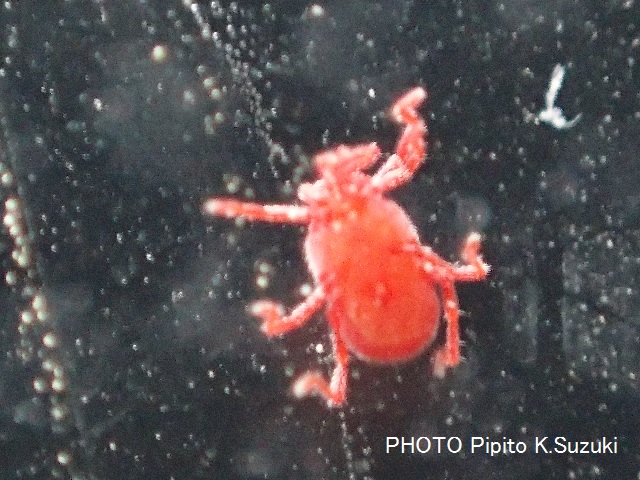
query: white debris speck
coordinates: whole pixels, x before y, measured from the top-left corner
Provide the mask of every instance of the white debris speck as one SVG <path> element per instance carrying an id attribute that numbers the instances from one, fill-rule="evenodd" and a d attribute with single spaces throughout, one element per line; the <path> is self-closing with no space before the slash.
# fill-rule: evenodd
<path id="1" fill-rule="evenodd" d="M 563 65 L 557 64 L 554 68 L 551 75 L 548 89 L 545 95 L 545 109 L 540 111 L 537 116 L 539 121 L 545 123 L 557 129 L 568 129 L 574 126 L 581 118 L 583 114 L 578 114 L 571 120 L 567 120 L 564 116 L 563 110 L 555 106 L 555 102 L 563 81 L 566 69 Z"/>

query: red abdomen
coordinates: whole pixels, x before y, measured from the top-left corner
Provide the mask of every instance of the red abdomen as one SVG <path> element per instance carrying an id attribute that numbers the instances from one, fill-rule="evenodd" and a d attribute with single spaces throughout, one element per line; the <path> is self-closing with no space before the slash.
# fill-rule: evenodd
<path id="1" fill-rule="evenodd" d="M 439 297 L 434 286 L 417 267 L 414 259 L 406 255 L 388 257 L 386 262 L 378 266 L 369 265 L 365 273 L 355 271 L 345 279 L 350 288 L 341 291 L 329 300 L 328 311 L 329 321 L 337 330 L 351 352 L 360 358 L 377 363 L 394 363 L 408 360 L 420 354 L 434 339 L 440 322 L 441 312 Z"/>
<path id="2" fill-rule="evenodd" d="M 420 354 L 434 339 L 440 322 L 441 308 L 437 289 L 412 253 L 405 250 L 406 246 L 416 243 L 417 237 L 407 216 L 398 205 L 388 199 L 378 198 L 361 203 L 354 203 L 347 215 L 337 216 L 330 222 L 310 227 L 304 247 L 312 274 L 327 290 L 327 315 L 331 326 L 344 341 L 350 351 L 359 358 L 378 363 L 394 363 L 408 360 Z"/>

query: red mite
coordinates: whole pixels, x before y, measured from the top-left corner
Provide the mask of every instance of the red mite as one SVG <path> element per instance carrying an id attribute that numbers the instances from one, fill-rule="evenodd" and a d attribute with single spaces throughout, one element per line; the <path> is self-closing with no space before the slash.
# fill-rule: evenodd
<path id="1" fill-rule="evenodd" d="M 443 315 L 446 323 L 446 341 L 436 349 L 432 358 L 434 375 L 442 377 L 448 367 L 455 367 L 460 361 L 459 308 L 454 281 L 479 281 L 487 276 L 489 268 L 479 255 L 480 236 L 477 232 L 469 234 L 461 253 L 466 265 L 451 264 L 420 243 L 415 227 L 406 213 L 397 203 L 385 196 L 387 192 L 410 180 L 425 158 L 427 127 L 417 108 L 428 96 L 423 88 L 417 87 L 407 92 L 392 105 L 390 112 L 392 119 L 405 127 L 395 150 L 372 175 L 364 173 L 380 159 L 382 153 L 376 143 L 349 146 L 341 145 L 315 155 L 313 162 L 318 178 L 315 182 L 301 184 L 296 193 L 302 205 L 264 205 L 220 198 L 207 199 L 202 209 L 209 215 L 276 223 L 304 224 L 308 227 L 304 245 L 305 258 L 315 284 L 313 291 L 286 316 L 280 304 L 267 299 L 250 304 L 250 312 L 262 321 L 262 330 L 268 336 L 278 336 L 301 326 L 324 305 L 331 332 L 335 369 L 328 383 L 320 372 L 306 372 L 293 383 L 292 393 L 299 398 L 314 394 L 323 397 L 330 407 L 342 405 L 346 399 L 349 355 L 376 364 L 394 364 L 407 361 L 419 355 L 434 341 Z"/>

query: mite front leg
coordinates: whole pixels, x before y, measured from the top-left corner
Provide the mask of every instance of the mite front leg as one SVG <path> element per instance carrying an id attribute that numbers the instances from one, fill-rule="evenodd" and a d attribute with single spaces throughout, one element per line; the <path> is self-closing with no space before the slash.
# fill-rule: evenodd
<path id="1" fill-rule="evenodd" d="M 427 144 L 425 138 L 427 131 L 426 123 L 417 112 L 417 108 L 427 97 L 426 91 L 419 87 L 410 91 L 402 97 L 392 106 L 390 114 L 394 121 L 406 126 L 398 142 L 395 153 L 389 157 L 372 178 L 372 184 L 377 188 L 383 191 L 388 191 L 408 181 L 422 163 L 425 157 Z"/>
<path id="2" fill-rule="evenodd" d="M 262 320 L 261 330 L 269 337 L 280 335 L 288 332 L 301 326 L 308 321 L 311 317 L 320 307 L 325 299 L 324 291 L 318 286 L 305 300 L 294 308 L 289 315 L 284 316 L 284 309 L 281 304 L 268 300 L 260 300 L 252 303 L 249 308 L 249 312 Z"/>
<path id="3" fill-rule="evenodd" d="M 432 357 L 433 370 L 433 374 L 440 378 L 444 377 L 447 369 L 458 365 L 460 361 L 460 345 L 459 322 L 459 306 L 457 296 L 453 282 L 445 281 L 439 284 L 440 286 L 443 302 L 444 318 L 446 326 L 446 335 L 445 344 L 436 350 Z"/>
<path id="4" fill-rule="evenodd" d="M 203 205 L 203 212 L 212 216 L 220 216 L 230 218 L 240 217 L 252 221 L 261 221 L 275 223 L 294 223 L 305 224 L 309 222 L 310 216 L 308 208 L 303 206 L 289 205 L 265 205 L 254 203 L 240 201 L 232 199 L 214 198 L 205 201 Z"/>
<path id="5" fill-rule="evenodd" d="M 329 407 L 340 406 L 345 402 L 346 396 L 349 357 L 347 349 L 344 343 L 335 332 L 332 335 L 333 351 L 336 364 L 329 384 L 319 372 L 308 372 L 303 374 L 296 380 L 292 386 L 292 392 L 295 397 L 300 398 L 312 395 L 317 395 L 326 400 Z"/>

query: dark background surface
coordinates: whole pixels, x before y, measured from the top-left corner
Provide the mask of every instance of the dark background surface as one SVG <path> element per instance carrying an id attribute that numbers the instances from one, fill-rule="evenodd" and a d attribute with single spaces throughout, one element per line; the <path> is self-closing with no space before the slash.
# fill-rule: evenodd
<path id="1" fill-rule="evenodd" d="M 208 2 L 127 0 L 61 1 L 10 0 L 0 4 L 0 152 L 3 201 L 19 198 L 26 236 L 4 229 L 0 237 L 1 284 L 0 478 L 149 479 L 393 479 L 633 479 L 640 475 L 640 279 L 640 6 L 634 1 L 559 0 L 330 2 L 319 17 L 304 2 Z M 414 218 L 422 240 L 453 261 L 467 232 L 478 228 L 485 235 L 483 254 L 494 269 L 488 282 L 460 286 L 465 362 L 442 380 L 430 377 L 428 355 L 396 368 L 353 363 L 348 407 L 330 411 L 315 398 L 297 402 L 286 394 L 292 377 L 311 367 L 330 369 L 327 331 L 322 316 L 282 339 L 267 340 L 243 309 L 251 299 L 272 297 L 292 306 L 302 298 L 299 287 L 309 280 L 299 246 L 304 234 L 298 227 L 251 224 L 204 218 L 199 207 L 208 196 L 230 194 L 266 202 L 293 202 L 296 185 L 311 177 L 310 157 L 323 146 L 374 140 L 391 152 L 399 131 L 383 114 L 398 95 L 416 84 L 428 88 L 429 159 L 410 183 L 392 194 Z M 532 449 L 534 437 L 563 435 L 574 440 L 618 439 L 618 455 L 491 455 L 467 452 L 471 435 L 525 441 Z M 385 454 L 385 436 L 459 436 L 466 446 L 461 454 Z M 536 121 L 554 64 L 568 66 L 557 102 L 569 119 L 582 112 L 582 120 L 570 130 L 557 130 Z M 28 239 L 35 253 L 25 268 L 11 258 L 18 238 Z M 31 325 L 23 321 L 35 298 L 46 298 L 45 316 Z"/>

